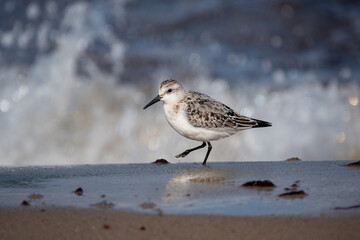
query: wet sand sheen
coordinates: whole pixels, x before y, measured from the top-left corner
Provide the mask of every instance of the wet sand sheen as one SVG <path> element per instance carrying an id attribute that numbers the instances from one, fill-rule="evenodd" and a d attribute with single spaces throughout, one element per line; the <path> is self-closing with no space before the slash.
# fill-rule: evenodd
<path id="1" fill-rule="evenodd" d="M 336 217 L 332 218 L 290 217 L 239 217 L 196 215 L 165 215 L 161 216 L 150 214 L 142 214 L 125 212 L 114 210 L 81 209 L 67 208 L 47 208 L 43 209 L 37 208 L 28 209 L 14 208 L 0 208 L 0 220 L 1 224 L 0 235 L 4 239 L 47 239 L 116 239 L 123 237 L 127 239 L 243 239 L 302 239 L 310 237 L 314 239 L 360 239 L 360 217 Z"/>
<path id="2" fill-rule="evenodd" d="M 52 167 L 0 168 L 0 239 L 116 239 L 122 238 L 131 239 L 295 239 L 360 239 L 359 185 L 355 183 L 358 179 L 360 173 L 357 168 L 345 167 L 349 162 L 344 161 L 332 162 L 272 162 L 242 163 L 213 163 L 206 168 L 193 164 L 169 164 L 162 166 L 153 164 Z"/>
<path id="3" fill-rule="evenodd" d="M 350 161 L 303 162 L 283 162 L 266 162 L 212 163 L 205 168 L 199 164 L 168 164 L 164 165 L 148 164 L 100 165 L 86 165 L 62 167 L 24 167 L 20 168 L 6 167 L 0 167 L 0 207 L 10 207 L 27 206 L 41 208 L 46 206 L 90 208 L 110 208 L 116 210 L 130 211 L 143 213 L 184 214 L 197 214 L 243 216 L 266 216 L 270 215 L 285 216 L 296 216 L 318 217 L 324 214 L 328 216 L 340 216 L 344 214 L 360 216 L 360 208 L 354 207 L 359 205 L 360 185 L 356 184 L 360 176 L 359 168 L 345 167 Z"/>

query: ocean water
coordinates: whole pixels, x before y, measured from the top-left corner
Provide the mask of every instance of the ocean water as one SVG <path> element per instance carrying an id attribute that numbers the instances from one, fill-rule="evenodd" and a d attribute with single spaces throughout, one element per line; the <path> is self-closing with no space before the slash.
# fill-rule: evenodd
<path id="1" fill-rule="evenodd" d="M 272 128 L 249 130 L 215 143 L 208 162 L 237 161 L 278 161 L 297 156 L 304 160 L 358 160 L 360 156 L 360 85 L 360 7 L 356 1 L 306 1 L 302 0 L 274 1 L 218 1 L 214 0 L 186 1 L 150 1 L 100 0 L 77 1 L 11 0 L 3 2 L 0 11 L 0 166 L 124 163 L 143 163 L 165 158 L 172 162 L 202 162 L 206 150 L 195 152 L 183 159 L 175 159 L 174 155 L 199 144 L 178 135 L 167 123 L 160 102 L 145 111 L 141 108 L 155 96 L 160 82 L 169 78 L 180 80 L 186 88 L 203 92 L 225 103 L 244 115 L 272 122 Z"/>

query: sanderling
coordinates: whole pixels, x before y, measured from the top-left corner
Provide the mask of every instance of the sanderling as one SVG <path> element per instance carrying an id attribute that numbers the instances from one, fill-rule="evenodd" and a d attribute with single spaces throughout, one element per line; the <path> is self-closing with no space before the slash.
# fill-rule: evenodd
<path id="1" fill-rule="evenodd" d="M 203 164 L 205 165 L 210 152 L 212 148 L 210 141 L 221 139 L 232 135 L 239 131 L 252 128 L 267 127 L 273 125 L 268 122 L 247 117 L 237 113 L 229 107 L 222 103 L 217 101 L 206 95 L 195 91 L 185 91 L 181 83 L 175 80 L 166 80 L 161 83 L 159 90 L 159 94 L 142 109 L 145 109 L 159 101 L 164 101 L 163 106 L 167 121 L 178 133 L 187 138 L 194 140 L 203 142 L 200 146 L 187 150 L 180 154 L 176 155 L 176 158 L 187 156 L 192 151 L 205 147 L 207 142 L 208 148 Z"/>

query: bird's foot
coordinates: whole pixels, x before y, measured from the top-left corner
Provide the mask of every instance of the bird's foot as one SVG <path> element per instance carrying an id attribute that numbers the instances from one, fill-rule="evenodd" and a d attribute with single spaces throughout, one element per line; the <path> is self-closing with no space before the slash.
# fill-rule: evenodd
<path id="1" fill-rule="evenodd" d="M 187 150 L 182 153 L 175 156 L 176 158 L 185 157 L 191 152 Z"/>

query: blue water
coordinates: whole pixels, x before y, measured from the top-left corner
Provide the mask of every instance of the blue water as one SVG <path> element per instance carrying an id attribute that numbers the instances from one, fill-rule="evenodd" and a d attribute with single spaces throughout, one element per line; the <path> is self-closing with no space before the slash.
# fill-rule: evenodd
<path id="1" fill-rule="evenodd" d="M 233 161 L 278 161 L 293 157 L 309 160 L 358 160 L 360 156 L 360 110 L 359 105 L 360 85 L 360 5 L 355 1 L 269 1 L 263 0 L 254 2 L 244 1 L 150 1 L 100 0 L 77 1 L 32 1 L 16 0 L 3 2 L 0 11 L 0 165 L 53 165 L 119 163 L 146 163 L 162 157 L 175 162 L 175 155 L 198 144 L 180 136 L 168 126 L 159 103 L 146 112 L 141 108 L 155 96 L 160 82 L 169 78 L 181 80 L 186 88 L 203 92 L 227 104 L 242 114 L 272 122 L 273 128 L 246 131 L 213 144 L 214 148 L 209 160 L 214 162 Z M 197 162 L 203 159 L 203 151 L 180 160 L 183 162 Z"/>
<path id="2" fill-rule="evenodd" d="M 0 167 L 0 207 L 11 206 L 18 207 L 24 199 L 30 202 L 30 207 L 47 207 L 51 206 L 60 207 L 96 208 L 95 204 L 105 201 L 114 204 L 113 208 L 128 211 L 149 213 L 178 214 L 215 214 L 240 216 L 281 215 L 297 215 L 316 216 L 325 215 L 360 214 L 360 209 L 336 210 L 337 207 L 348 207 L 360 204 L 360 187 L 357 183 L 360 176 L 360 170 L 355 168 L 345 167 L 348 161 L 323 161 L 315 162 L 273 162 L 213 163 L 206 167 L 199 164 L 182 163 L 158 166 L 150 164 L 121 164 L 37 167 Z M 241 187 L 243 183 L 256 180 L 271 180 L 276 186 L 273 190 L 264 190 L 248 189 Z M 308 195 L 303 198 L 284 199 L 277 196 L 287 191 L 295 181 L 299 187 L 295 190 L 303 190 Z M 43 199 L 32 200 L 28 197 L 32 194 L 43 194 Z M 84 191 L 82 196 L 78 196 L 73 193 L 80 186 Z M 152 208 L 144 209 L 140 206 L 144 203 L 156 204 Z"/>

